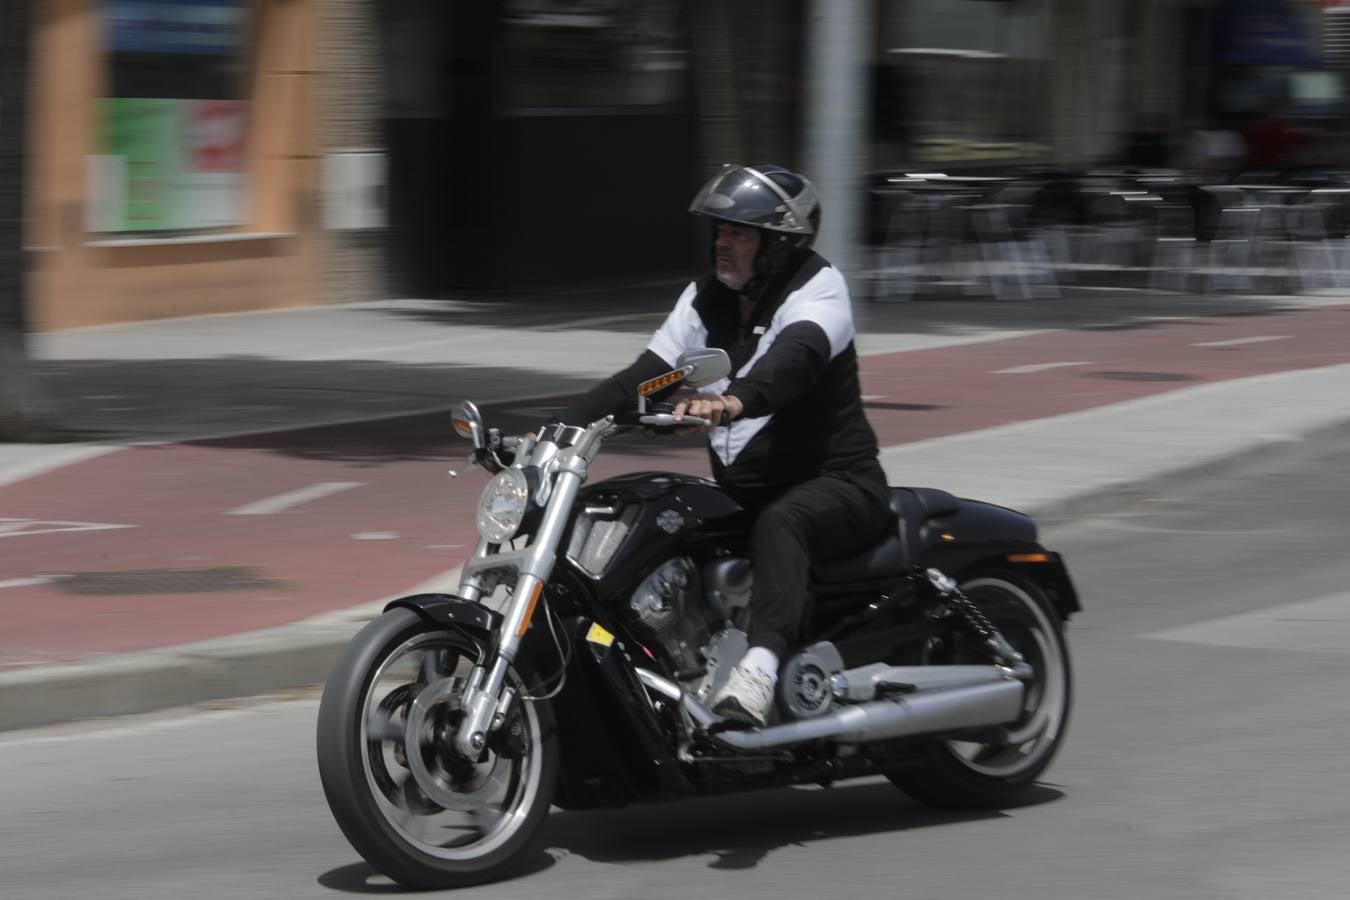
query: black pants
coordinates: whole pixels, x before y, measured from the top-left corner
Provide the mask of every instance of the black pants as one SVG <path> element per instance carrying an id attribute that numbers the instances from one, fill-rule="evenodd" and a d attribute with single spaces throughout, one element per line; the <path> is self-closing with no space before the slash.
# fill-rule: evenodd
<path id="1" fill-rule="evenodd" d="M 811 562 L 852 555 L 878 543 L 892 520 L 885 477 L 878 463 L 858 471 L 828 473 L 771 495 L 740 495 L 736 498 L 751 511 L 758 511 L 750 541 L 754 581 L 750 606 L 749 645 L 768 648 L 781 659 L 797 643 L 806 602 Z"/>

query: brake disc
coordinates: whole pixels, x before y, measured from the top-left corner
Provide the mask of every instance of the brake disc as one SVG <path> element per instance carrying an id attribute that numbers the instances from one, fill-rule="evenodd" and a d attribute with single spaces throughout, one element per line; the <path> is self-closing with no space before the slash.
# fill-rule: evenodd
<path id="1" fill-rule="evenodd" d="M 453 729 L 447 723 L 459 709 L 459 697 L 455 692 L 463 686 L 463 680 L 451 677 L 434 682 L 422 690 L 408 707 L 405 726 L 405 749 L 407 764 L 417 784 L 430 800 L 444 808 L 459 811 L 473 811 L 482 808 L 488 798 L 503 784 L 512 763 L 489 751 L 481 761 L 449 759 Z M 433 772 L 427 761 L 429 747 L 433 759 L 445 759 L 448 764 L 438 767 L 442 772 Z M 454 707 L 450 710 L 441 710 L 443 718 L 432 714 L 448 703 Z"/>

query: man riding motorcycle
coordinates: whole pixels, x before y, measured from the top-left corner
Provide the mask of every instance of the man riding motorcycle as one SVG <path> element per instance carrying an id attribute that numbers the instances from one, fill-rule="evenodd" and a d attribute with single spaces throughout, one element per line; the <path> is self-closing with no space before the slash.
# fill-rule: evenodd
<path id="1" fill-rule="evenodd" d="M 780 662 L 795 645 L 806 602 L 810 562 L 849 554 L 878 542 L 890 520 L 889 489 L 878 459 L 877 439 L 863 411 L 849 293 L 843 276 L 813 249 L 821 214 L 813 184 L 781 166 L 727 166 L 714 175 L 696 195 L 688 211 L 712 221 L 712 273 L 688 285 L 637 361 L 599 384 L 561 415 L 563 423 L 583 425 L 606 415 L 620 402 L 635 395 L 638 384 L 672 369 L 681 352 L 694 347 L 724 348 L 731 358 L 732 375 L 697 392 L 683 391 L 674 397 L 676 420 L 686 415 L 707 419 L 713 476 L 755 519 L 750 542 L 754 579 L 748 634 L 749 649 L 715 697 L 712 711 L 728 719 L 764 726 L 773 700 Z"/>

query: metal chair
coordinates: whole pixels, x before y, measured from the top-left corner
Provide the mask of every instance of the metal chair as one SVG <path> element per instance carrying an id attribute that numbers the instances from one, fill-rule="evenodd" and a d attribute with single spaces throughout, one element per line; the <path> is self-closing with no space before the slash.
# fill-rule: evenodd
<path id="1" fill-rule="evenodd" d="M 1250 267 L 1252 241 L 1260 221 L 1262 207 L 1249 204 L 1246 191 L 1232 186 L 1206 186 L 1203 190 L 1213 195 L 1218 202 L 1220 210 L 1216 232 L 1208 247 L 1205 290 L 1209 292 L 1249 291 L 1252 285 Z"/>

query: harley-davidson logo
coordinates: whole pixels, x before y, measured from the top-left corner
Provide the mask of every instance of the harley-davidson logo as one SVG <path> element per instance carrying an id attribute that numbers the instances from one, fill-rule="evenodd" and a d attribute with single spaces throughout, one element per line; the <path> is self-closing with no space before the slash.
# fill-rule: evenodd
<path id="1" fill-rule="evenodd" d="M 673 534 L 683 528 L 685 520 L 681 514 L 675 510 L 665 510 L 657 517 L 657 526 L 669 534 Z"/>

